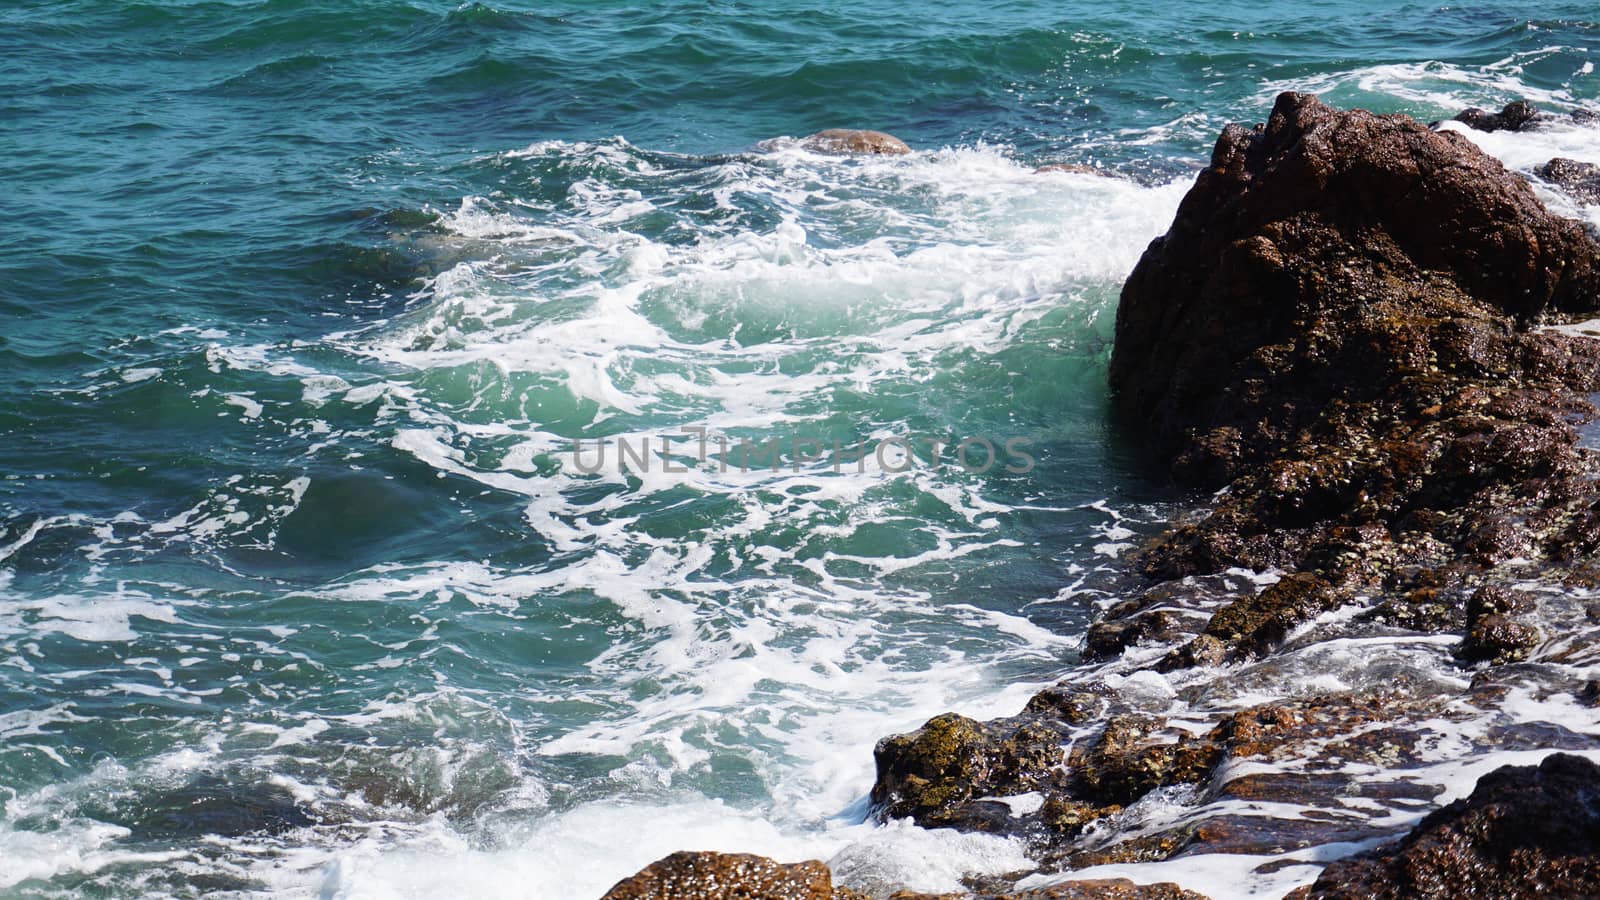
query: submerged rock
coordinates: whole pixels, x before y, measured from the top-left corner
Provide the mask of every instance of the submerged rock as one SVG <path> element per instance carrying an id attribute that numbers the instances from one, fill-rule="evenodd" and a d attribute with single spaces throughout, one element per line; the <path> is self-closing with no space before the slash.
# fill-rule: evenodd
<path id="1" fill-rule="evenodd" d="M 204 835 L 235 837 L 253 834 L 279 834 L 318 824 L 320 818 L 284 787 L 249 778 L 237 778 L 230 774 L 204 774 L 191 782 L 153 793 L 132 809 L 105 814 L 105 818 L 127 826 L 139 838 L 193 838 Z"/>
<path id="2" fill-rule="evenodd" d="M 1069 163 L 1053 163 L 1039 166 L 1034 170 L 1034 174 L 1048 174 L 1052 173 L 1075 174 L 1086 174 L 1110 178 L 1115 178 L 1119 176 L 1114 172 L 1092 165 Z"/>
<path id="3" fill-rule="evenodd" d="M 1299 900 L 1397 900 L 1415 898 L 1493 897 L 1502 900 L 1526 898 L 1600 896 L 1600 766 L 1583 757 L 1553 753 L 1536 766 L 1502 767 L 1481 778 L 1470 796 L 1432 813 L 1398 844 L 1330 865 L 1312 886 L 1297 893 Z"/>
<path id="4" fill-rule="evenodd" d="M 828 129 L 801 139 L 800 145 L 813 152 L 838 155 L 902 155 L 910 152 L 909 146 L 894 136 L 878 131 L 850 129 Z"/>
<path id="5" fill-rule="evenodd" d="M 836 894 L 828 866 L 816 860 L 786 865 L 755 855 L 705 852 L 676 852 L 660 860 L 614 886 L 601 900 L 836 900 L 845 900 L 848 894 Z"/>
<path id="6" fill-rule="evenodd" d="M 1468 626 L 1460 654 L 1470 660 L 1488 660 L 1502 663 L 1523 659 L 1543 639 L 1538 629 L 1517 619 L 1518 614 L 1529 612 L 1534 605 L 1530 597 L 1521 592 L 1490 584 L 1476 591 L 1467 605 Z"/>
<path id="7" fill-rule="evenodd" d="M 1518 100 L 1507 104 L 1499 113 L 1492 113 L 1479 108 L 1470 108 L 1455 116 L 1453 120 L 1461 122 L 1476 130 L 1490 132 L 1502 130 L 1515 131 L 1523 130 L 1540 116 L 1539 110 L 1531 103 L 1525 100 Z"/>

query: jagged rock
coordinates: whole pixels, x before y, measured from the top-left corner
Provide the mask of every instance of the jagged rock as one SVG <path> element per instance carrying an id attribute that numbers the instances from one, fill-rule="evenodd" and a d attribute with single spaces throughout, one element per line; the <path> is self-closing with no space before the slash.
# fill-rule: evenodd
<path id="1" fill-rule="evenodd" d="M 1083 725 L 1097 720 L 1110 706 L 1104 694 L 1057 684 L 1042 690 L 1029 699 L 1022 714 L 1046 717 L 1070 725 Z"/>
<path id="2" fill-rule="evenodd" d="M 848 129 L 828 129 L 801 139 L 800 146 L 814 152 L 838 155 L 899 155 L 909 153 L 910 149 L 903 141 L 891 135 L 879 131 Z"/>
<path id="3" fill-rule="evenodd" d="M 1267 126 L 1228 126 L 1166 235 L 1153 242 L 1122 289 L 1110 377 L 1119 409 L 1151 427 L 1161 451 L 1172 457 L 1188 452 L 1191 479 L 1218 485 L 1292 438 L 1295 428 L 1342 394 L 1354 400 L 1400 375 L 1427 375 L 1432 334 L 1449 317 L 1489 318 L 1504 329 L 1551 311 L 1593 308 L 1599 269 L 1596 246 L 1579 225 L 1546 212 L 1525 182 L 1457 134 L 1433 132 L 1406 117 L 1333 110 L 1307 94 L 1280 95 Z M 1354 499 L 1336 473 L 1307 466 L 1282 473 L 1299 481 L 1300 505 L 1342 505 Z M 1201 438 L 1223 445 L 1201 453 Z M 1209 470 L 1199 458 L 1219 455 Z"/>
<path id="4" fill-rule="evenodd" d="M 1223 649 L 1223 657 L 1258 653 L 1281 641 L 1293 627 L 1341 603 L 1348 598 L 1318 575 L 1307 573 L 1296 573 L 1284 577 L 1258 594 L 1243 597 L 1222 608 L 1213 615 L 1199 641 L 1179 650 L 1166 664 L 1168 668 L 1174 667 L 1174 661 L 1214 663 L 1218 647 Z M 1207 637 L 1215 639 L 1209 642 L 1200 640 Z"/>
<path id="5" fill-rule="evenodd" d="M 1600 512 L 1573 424 L 1596 415 L 1587 395 L 1600 384 L 1600 343 L 1529 328 L 1543 318 L 1591 314 L 1600 304 L 1600 248 L 1579 224 L 1545 211 L 1527 184 L 1458 134 L 1433 132 L 1406 117 L 1336 111 L 1305 95 L 1284 94 L 1264 127 L 1228 126 L 1166 235 L 1152 243 L 1123 289 L 1110 375 L 1118 410 L 1145 431 L 1182 481 L 1230 489 L 1205 519 L 1173 530 L 1136 555 L 1133 564 L 1153 579 L 1176 579 L 1239 567 L 1290 571 L 1279 585 L 1221 606 L 1201 636 L 1167 658 L 1165 668 L 1259 656 L 1304 622 L 1359 595 L 1385 602 L 1424 586 L 1455 593 L 1470 572 L 1517 558 L 1583 554 L 1600 543 Z M 1103 655 L 1157 630 L 1158 621 L 1110 618 L 1095 627 L 1092 655 Z"/>
<path id="6" fill-rule="evenodd" d="M 1224 759 L 1274 754 L 1279 746 L 1328 741 L 1344 731 L 1360 731 L 1406 705 L 1391 698 L 1314 698 L 1290 704 L 1256 707 L 1231 714 L 1204 736 L 1197 736 L 1159 717 L 1114 711 L 1096 732 L 1079 731 L 1070 753 L 1064 748 L 1070 734 L 1107 706 L 1094 695 L 1054 688 L 1039 694 L 1019 716 L 983 723 L 951 713 L 935 718 L 918 731 L 881 740 L 875 753 L 878 773 L 872 796 L 882 817 L 908 817 L 925 826 L 1025 835 L 1047 843 L 1079 834 L 1088 824 L 1114 814 L 1158 788 L 1208 782 Z M 1019 820 L 1007 804 L 987 799 L 1034 791 L 1046 795 L 1036 815 Z M 1396 748 L 1382 744 L 1382 733 L 1373 730 L 1373 750 L 1359 740 L 1340 749 L 1349 760 L 1393 756 Z"/>
<path id="7" fill-rule="evenodd" d="M 1539 110 L 1526 100 L 1518 100 L 1507 104 L 1499 113 L 1492 113 L 1479 108 L 1470 108 L 1454 117 L 1455 121 L 1461 122 L 1476 130 L 1490 132 L 1501 130 L 1521 131 L 1540 116 Z"/>
<path id="8" fill-rule="evenodd" d="M 1048 699 L 1013 718 L 982 722 L 952 713 L 935 717 L 915 732 L 880 739 L 874 751 L 877 774 L 871 797 L 882 817 L 908 817 L 925 827 L 957 826 L 967 830 L 1008 831 L 1011 811 L 1006 804 L 982 799 L 1025 793 L 1057 785 L 1063 777 L 1060 768 L 1065 759 L 1066 719 L 1054 716 Z"/>
<path id="9" fill-rule="evenodd" d="M 955 827 L 961 830 L 1016 834 L 1042 829 L 1052 836 L 1076 834 L 1092 821 L 1108 816 L 1159 787 L 1206 781 L 1227 750 L 1223 742 L 1194 736 L 1158 717 L 1116 712 L 1091 736 L 1076 742 L 1069 756 L 1066 745 L 1075 728 L 1093 720 L 1109 708 L 1103 698 L 1091 693 L 1051 688 L 1035 696 L 1020 715 L 983 723 L 952 713 L 933 718 L 918 731 L 881 739 L 874 752 L 878 772 L 871 797 L 881 817 L 908 817 L 925 827 Z M 1017 820 L 1009 805 L 992 799 L 1037 791 L 1045 794 L 1042 810 L 1030 820 Z"/>
<path id="10" fill-rule="evenodd" d="M 1088 661 L 1108 659 L 1137 644 L 1149 643 L 1170 644 L 1197 636 L 1207 623 L 1206 616 L 1198 611 L 1229 603 L 1240 594 L 1241 584 L 1223 577 L 1203 577 L 1160 582 L 1140 590 L 1131 597 L 1108 608 L 1100 620 L 1091 624 L 1086 632 L 1083 658 Z"/>
<path id="11" fill-rule="evenodd" d="M 1600 550 L 1600 489 L 1594 452 L 1578 448 L 1578 426 L 1600 415 L 1588 397 L 1600 387 L 1600 341 L 1539 326 L 1593 316 L 1600 307 L 1600 248 L 1580 224 L 1549 214 L 1528 185 L 1455 131 L 1435 132 L 1405 117 L 1336 111 L 1305 95 L 1283 94 L 1265 126 L 1227 128 L 1167 234 L 1149 247 L 1122 292 L 1110 374 L 1115 406 L 1184 482 L 1221 491 L 1207 509 L 1138 550 L 1110 595 L 1122 598 L 1088 631 L 1084 659 L 1114 659 L 1136 643 L 1172 649 L 1153 669 L 1250 662 L 1215 680 L 1209 673 L 1167 681 L 1187 711 L 1183 722 L 1136 714 L 1148 685 L 1130 675 L 1126 656 L 1108 667 L 1129 677 L 1112 691 L 1070 689 L 1094 677 L 1083 672 L 1036 698 L 1020 716 L 983 723 L 951 715 L 879 744 L 874 798 L 881 815 L 910 816 L 921 823 L 1021 836 L 1044 871 L 1217 853 L 1265 854 L 1392 835 L 1388 814 L 1360 815 L 1350 796 L 1395 810 L 1431 800 L 1435 789 L 1398 774 L 1430 765 L 1445 734 L 1473 753 L 1541 747 L 1600 748 L 1600 740 L 1551 723 L 1505 724 L 1465 737 L 1523 667 L 1482 667 L 1463 696 L 1427 677 L 1371 671 L 1386 692 L 1310 697 L 1238 710 L 1236 693 L 1292 676 L 1323 633 L 1370 635 L 1390 627 L 1461 634 L 1463 658 L 1514 661 L 1537 639 L 1509 582 L 1524 581 L 1543 562 L 1592 560 Z M 1169 828 L 1144 829 L 1140 802 L 1161 788 L 1160 801 L 1194 806 Z M 1281 803 L 1309 811 L 1293 822 L 1240 815 L 1241 801 Z M 1031 813 L 992 799 L 1036 791 L 1044 798 Z M 1282 573 L 1264 590 L 1245 570 Z M 1366 613 L 1322 615 L 1358 602 Z M 1272 659 L 1287 639 L 1298 652 Z"/>
<path id="12" fill-rule="evenodd" d="M 1366 619 L 1415 631 L 1432 633 L 1455 630 L 1464 630 L 1466 626 L 1465 602 L 1459 592 L 1425 584 L 1383 601 L 1365 615 Z"/>
<path id="13" fill-rule="evenodd" d="M 1135 613 L 1122 618 L 1108 618 L 1092 624 L 1087 631 L 1083 656 L 1086 660 L 1098 660 L 1113 657 L 1135 644 L 1148 640 L 1169 640 L 1182 632 L 1183 620 L 1170 610 L 1150 610 Z"/>
<path id="14" fill-rule="evenodd" d="M 1600 204 L 1600 165 L 1557 157 L 1538 167 L 1534 171 L 1540 178 L 1560 188 L 1579 203 L 1591 205 Z"/>
<path id="15" fill-rule="evenodd" d="M 1600 896 L 1600 767 L 1583 757 L 1552 753 L 1538 767 L 1502 767 L 1481 778 L 1470 796 L 1427 815 L 1398 845 L 1387 846 L 1365 856 L 1332 863 L 1301 896 L 1313 900 L 1493 897 L 1499 899 Z"/>
<path id="16" fill-rule="evenodd" d="M 1040 820 L 1050 831 L 1069 838 L 1081 833 L 1086 826 L 1093 822 L 1121 811 L 1122 807 L 1113 805 L 1100 806 L 1058 794 L 1045 799 L 1040 811 Z"/>
<path id="17" fill-rule="evenodd" d="M 654 863 L 611 888 L 601 900 L 836 900 L 831 873 L 825 864 L 815 860 L 785 865 L 761 856 L 707 852 L 676 852 Z"/>

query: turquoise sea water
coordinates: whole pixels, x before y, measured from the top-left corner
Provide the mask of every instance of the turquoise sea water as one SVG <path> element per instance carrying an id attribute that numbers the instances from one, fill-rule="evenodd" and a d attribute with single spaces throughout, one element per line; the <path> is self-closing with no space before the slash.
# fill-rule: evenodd
<path id="1" fill-rule="evenodd" d="M 667 851 L 691 846 L 835 858 L 854 876 L 954 887 L 960 873 L 1025 867 L 1008 845 L 863 822 L 873 740 L 947 709 L 1000 714 L 1069 663 L 1113 557 L 1185 503 L 1106 421 L 1103 375 L 1119 281 L 1166 222 L 1223 123 L 1261 118 L 1283 88 L 1429 120 L 1527 95 L 1552 110 L 1597 102 L 1600 20 L 1590 4 L 1167 3 L 814 3 L 50 2 L 6 0 L 0 14 L 0 895 L 24 896 L 587 896 Z M 681 471 L 584 473 L 569 452 L 574 438 L 656 442 L 687 427 L 737 441 L 1023 440 L 1037 464 L 1028 472 L 964 471 L 951 451 L 841 465 L 786 453 L 777 470 L 675 444 Z M 778 139 L 836 126 L 883 128 L 916 149 L 905 158 L 827 159 Z M 1048 162 L 1093 163 L 1125 177 L 1032 173 Z M 1543 161 L 1550 145 L 1493 146 L 1514 166 Z"/>

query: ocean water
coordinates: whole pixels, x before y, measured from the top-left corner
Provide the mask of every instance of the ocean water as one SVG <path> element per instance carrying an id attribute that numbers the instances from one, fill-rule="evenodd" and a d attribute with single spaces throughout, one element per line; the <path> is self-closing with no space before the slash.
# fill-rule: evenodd
<path id="1" fill-rule="evenodd" d="M 1527 96 L 1551 111 L 1600 104 L 1600 17 L 1588 3 L 1225 2 L 1185 11 L 1156 2 L 621 3 L 5 0 L 0 9 L 0 895 L 595 898 L 617 879 L 675 848 L 828 858 L 846 880 L 954 890 L 963 874 L 1026 870 L 1022 848 L 1004 841 L 865 821 L 873 741 L 945 710 L 1003 715 L 1070 666 L 1118 554 L 1200 499 L 1173 491 L 1130 436 L 1107 423 L 1104 375 L 1118 286 L 1149 240 L 1162 232 L 1223 123 L 1260 120 L 1280 89 L 1430 120 Z M 1600 162 L 1596 132 L 1566 125 L 1535 134 L 1473 136 L 1514 168 L 1562 155 Z M 905 158 L 824 158 L 784 140 L 829 127 L 879 127 L 912 144 Z M 1052 162 L 1091 163 L 1120 177 L 1033 172 Z"/>

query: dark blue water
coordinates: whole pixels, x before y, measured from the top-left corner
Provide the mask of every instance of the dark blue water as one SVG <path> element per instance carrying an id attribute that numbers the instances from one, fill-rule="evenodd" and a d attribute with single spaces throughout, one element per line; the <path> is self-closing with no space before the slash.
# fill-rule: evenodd
<path id="1" fill-rule="evenodd" d="M 884 871 L 952 887 L 962 871 L 1026 867 L 1019 850 L 861 823 L 873 740 L 947 708 L 998 713 L 1071 661 L 1109 561 L 1181 503 L 1106 420 L 1103 374 L 1119 280 L 1167 221 L 1222 123 L 1259 119 L 1282 88 L 1430 119 L 1527 95 L 1554 111 L 1595 102 L 1597 17 L 1587 4 L 1222 3 L 1187 11 L 1156 3 L 750 3 L 8 2 L 0 7 L 0 819 L 0 890 L 32 895 L 588 896 L 663 852 L 690 844 L 809 856 L 868 846 Z M 1035 463 L 1025 472 L 962 468 L 950 448 L 844 464 L 799 455 L 795 437 L 876 447 L 893 440 L 1021 440 Z M 679 470 L 583 472 L 569 453 L 574 438 L 656 443 L 689 427 L 711 435 L 709 455 L 675 444 Z M 903 159 L 824 158 L 775 139 L 840 126 L 893 131 L 916 150 Z M 1490 148 L 1516 165 L 1594 150 L 1586 137 Z M 742 468 L 738 441 L 787 446 L 779 468 Z M 1092 163 L 1123 177 L 1032 173 L 1048 162 Z"/>

